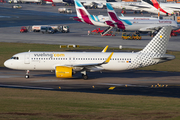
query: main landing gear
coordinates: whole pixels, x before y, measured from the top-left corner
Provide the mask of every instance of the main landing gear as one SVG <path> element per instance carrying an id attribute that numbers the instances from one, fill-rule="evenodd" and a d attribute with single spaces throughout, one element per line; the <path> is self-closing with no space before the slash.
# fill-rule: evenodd
<path id="1" fill-rule="evenodd" d="M 86 71 L 82 71 L 81 73 L 84 80 L 87 80 L 88 78 L 88 77 L 86 73 Z"/>
<path id="2" fill-rule="evenodd" d="M 29 70 L 27 70 L 26 73 L 25 78 L 28 79 L 29 77 Z"/>

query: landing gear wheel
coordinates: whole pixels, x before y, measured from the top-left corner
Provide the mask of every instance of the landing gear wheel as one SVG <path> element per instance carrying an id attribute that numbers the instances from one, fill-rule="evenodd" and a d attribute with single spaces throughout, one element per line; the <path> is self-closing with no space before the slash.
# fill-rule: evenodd
<path id="1" fill-rule="evenodd" d="M 83 79 L 86 80 L 88 79 L 88 76 L 86 75 L 82 75 Z"/>
<path id="2" fill-rule="evenodd" d="M 25 75 L 25 78 L 28 79 L 29 77 L 29 75 Z"/>

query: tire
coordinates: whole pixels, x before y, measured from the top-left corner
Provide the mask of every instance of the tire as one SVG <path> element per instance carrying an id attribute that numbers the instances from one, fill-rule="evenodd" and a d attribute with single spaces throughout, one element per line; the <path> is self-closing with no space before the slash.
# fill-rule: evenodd
<path id="1" fill-rule="evenodd" d="M 29 77 L 29 75 L 25 75 L 25 78 L 28 79 Z"/>
<path id="2" fill-rule="evenodd" d="M 86 75 L 82 75 L 83 79 L 86 80 L 88 79 L 88 76 Z"/>

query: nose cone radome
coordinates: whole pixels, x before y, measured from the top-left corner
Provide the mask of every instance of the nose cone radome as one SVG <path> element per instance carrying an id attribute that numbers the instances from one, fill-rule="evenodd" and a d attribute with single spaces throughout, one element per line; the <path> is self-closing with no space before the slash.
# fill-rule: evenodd
<path id="1" fill-rule="evenodd" d="M 6 60 L 4 63 L 4 66 L 8 68 L 10 68 L 11 64 L 10 60 Z"/>

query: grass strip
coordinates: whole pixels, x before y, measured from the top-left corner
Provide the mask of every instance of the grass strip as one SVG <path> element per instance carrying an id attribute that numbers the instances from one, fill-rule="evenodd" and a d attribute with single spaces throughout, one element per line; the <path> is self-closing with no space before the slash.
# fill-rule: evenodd
<path id="1" fill-rule="evenodd" d="M 158 97 L 144 96 L 122 95 L 106 94 L 88 93 L 72 92 L 52 91 L 38 90 L 20 89 L 4 88 L 0 88 L 0 119 L 5 119 L 5 120 L 9 119 L 13 120 L 22 119 L 35 119 L 33 120 L 40 119 L 47 120 L 51 119 L 74 120 L 112 120 L 116 120 L 120 119 L 131 120 L 133 119 L 138 120 L 159 120 L 163 119 L 170 120 L 180 120 L 180 105 L 179 98 Z"/>

